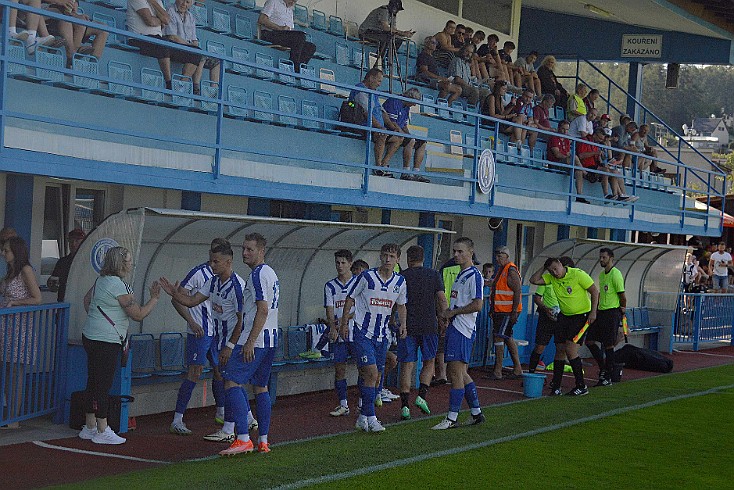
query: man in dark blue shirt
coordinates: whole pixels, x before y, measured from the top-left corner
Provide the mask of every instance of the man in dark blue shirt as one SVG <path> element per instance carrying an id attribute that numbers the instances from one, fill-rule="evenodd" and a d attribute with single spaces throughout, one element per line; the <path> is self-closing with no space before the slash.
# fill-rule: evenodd
<path id="1" fill-rule="evenodd" d="M 426 414 L 431 414 L 426 400 L 429 384 L 434 373 L 434 364 L 438 343 L 438 335 L 439 329 L 438 314 L 449 307 L 444 292 L 444 286 L 440 275 L 436 270 L 423 267 L 424 259 L 424 249 L 418 245 L 413 245 L 407 250 L 408 268 L 401 272 L 406 281 L 407 289 L 407 336 L 403 339 L 398 339 L 398 361 L 402 364 L 400 380 L 401 400 L 402 404 L 401 415 L 402 419 L 410 419 L 409 395 L 414 368 L 420 347 L 423 365 L 420 374 L 419 393 L 414 403 Z M 441 331 L 446 329 L 446 320 L 441 320 Z"/>
<path id="2" fill-rule="evenodd" d="M 403 171 L 400 178 L 403 180 L 409 180 L 423 182 L 429 182 L 429 179 L 417 174 L 425 157 L 425 152 L 426 140 L 415 140 L 414 138 L 404 137 L 402 142 L 403 152 Z M 410 115 L 410 108 L 416 105 L 418 102 L 411 102 L 394 98 L 389 98 L 383 105 L 384 111 L 388 114 L 391 121 L 397 125 L 402 133 L 410 134 L 408 127 Z M 411 88 L 402 94 L 403 96 L 417 101 L 422 100 L 422 93 L 416 88 Z M 409 173 L 410 167 L 411 155 L 413 158 L 413 173 Z M 391 153 L 388 158 L 386 154 L 386 162 L 392 155 Z"/>

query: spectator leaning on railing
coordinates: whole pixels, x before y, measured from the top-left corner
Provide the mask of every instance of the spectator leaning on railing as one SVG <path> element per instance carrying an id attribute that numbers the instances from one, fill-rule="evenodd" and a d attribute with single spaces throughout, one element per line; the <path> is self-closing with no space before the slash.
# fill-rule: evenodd
<path id="1" fill-rule="evenodd" d="M 32 328 L 32 316 L 26 313 L 11 315 L 3 315 L 0 333 L 0 355 L 6 373 L 0 374 L 5 380 L 5 391 L 2 395 L 6 401 L 8 418 L 18 417 L 21 413 L 25 384 L 26 366 L 34 364 L 37 351 L 37 347 Z M 0 307 L 7 308 L 18 306 L 37 305 L 41 303 L 41 294 L 34 271 L 29 261 L 28 249 L 24 240 L 17 236 L 11 236 L 2 244 L 2 251 L 7 267 L 7 272 L 0 285 L 0 293 L 4 296 Z M 7 426 L 14 429 L 19 426 L 16 422 Z"/>
<path id="2" fill-rule="evenodd" d="M 300 72 L 300 65 L 308 63 L 316 51 L 316 45 L 307 41 L 305 33 L 294 29 L 294 21 L 293 10 L 297 0 L 267 0 L 258 19 L 258 24 L 262 30 L 260 36 L 262 40 L 289 48 L 290 52 L 290 59 L 293 63 L 295 72 Z"/>

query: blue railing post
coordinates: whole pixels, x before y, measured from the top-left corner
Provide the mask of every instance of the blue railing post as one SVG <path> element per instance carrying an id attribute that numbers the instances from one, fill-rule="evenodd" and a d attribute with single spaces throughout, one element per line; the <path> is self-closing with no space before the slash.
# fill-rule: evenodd
<path id="1" fill-rule="evenodd" d="M 216 139 L 215 151 L 212 175 L 215 180 L 219 178 L 221 169 L 222 139 L 222 134 L 224 103 L 224 94 L 223 90 L 224 70 L 225 64 L 224 60 L 220 60 L 219 67 L 219 80 L 217 90 L 218 97 L 217 104 Z"/>
<path id="2" fill-rule="evenodd" d="M 479 137 L 480 132 L 479 115 L 474 118 L 475 121 L 474 128 L 474 140 L 473 157 L 472 182 L 470 183 L 471 187 L 470 200 L 470 204 L 474 204 L 476 200 L 476 183 L 478 176 L 478 167 L 479 155 L 480 151 L 478 147 L 480 142 Z"/>
<path id="3" fill-rule="evenodd" d="M 5 104 L 7 93 L 8 56 L 9 19 L 11 9 L 7 6 L 2 6 L 2 38 L 2 46 L 0 49 L 3 61 L 0 67 L 0 153 L 4 148 L 4 144 L 5 124 L 6 120 L 5 113 Z"/>
<path id="4" fill-rule="evenodd" d="M 699 344 L 701 332 L 702 312 L 701 310 L 704 302 L 704 294 L 696 294 L 694 302 L 695 306 L 694 308 L 693 331 L 693 350 L 697 352 Z"/>
<path id="5" fill-rule="evenodd" d="M 57 328 L 57 344 L 58 354 L 55 365 L 57 375 L 56 380 L 55 401 L 56 409 L 54 419 L 54 423 L 63 423 L 65 402 L 66 387 L 67 375 L 66 377 L 68 349 L 68 334 L 70 319 L 70 304 L 62 304 L 63 309 L 56 316 L 62 319 Z"/>
<path id="6" fill-rule="evenodd" d="M 365 165 L 364 169 L 362 190 L 364 194 L 367 194 L 369 190 L 369 184 L 370 168 L 369 170 L 372 142 L 372 113 L 373 99 L 372 94 L 367 93 L 368 98 L 367 127 L 365 154 Z"/>

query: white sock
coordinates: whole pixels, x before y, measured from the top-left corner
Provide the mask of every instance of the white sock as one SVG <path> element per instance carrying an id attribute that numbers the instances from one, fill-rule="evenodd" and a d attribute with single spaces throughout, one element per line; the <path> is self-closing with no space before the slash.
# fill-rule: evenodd
<path id="1" fill-rule="evenodd" d="M 346 408 L 348 408 L 348 400 L 344 399 L 345 400 L 340 400 L 340 405 Z"/>
<path id="2" fill-rule="evenodd" d="M 377 417 L 373 415 L 374 416 L 367 416 L 368 423 L 377 422 Z"/>
<path id="3" fill-rule="evenodd" d="M 477 407 L 478 408 L 471 408 L 471 414 L 475 416 L 480 414 L 481 413 L 481 409 Z"/>
<path id="4" fill-rule="evenodd" d="M 13 35 L 17 35 L 17 28 L 15 27 L 9 27 L 9 34 L 15 36 Z"/>
<path id="5" fill-rule="evenodd" d="M 248 425 L 252 423 L 255 419 L 252 413 L 252 411 L 248 411 L 247 417 L 248 419 Z"/>
<path id="6" fill-rule="evenodd" d="M 456 421 L 458 417 L 458 412 L 453 412 L 449 411 L 447 415 L 447 418 L 452 421 Z"/>
<path id="7" fill-rule="evenodd" d="M 181 413 L 175 412 L 174 415 L 173 424 L 178 425 L 182 424 L 183 422 L 183 414 Z"/>
<path id="8" fill-rule="evenodd" d="M 28 36 L 27 40 L 28 44 L 33 44 L 33 42 L 35 42 L 37 36 L 37 32 L 28 30 Z"/>
<path id="9" fill-rule="evenodd" d="M 222 407 L 217 406 L 216 409 L 216 417 L 221 418 L 223 419 L 224 415 L 224 409 L 223 405 Z"/>
<path id="10" fill-rule="evenodd" d="M 222 428 L 222 431 L 227 434 L 233 434 L 235 430 L 235 424 L 236 423 L 232 422 L 225 421 Z"/>
<path id="11" fill-rule="evenodd" d="M 243 442 L 247 442 L 250 441 L 250 437 L 249 434 L 240 434 L 242 435 L 238 435 L 237 439 L 243 441 Z"/>
<path id="12" fill-rule="evenodd" d="M 259 437 L 259 442 L 262 443 L 266 443 L 267 445 L 268 440 L 268 436 L 266 435 L 262 435 L 260 436 Z"/>

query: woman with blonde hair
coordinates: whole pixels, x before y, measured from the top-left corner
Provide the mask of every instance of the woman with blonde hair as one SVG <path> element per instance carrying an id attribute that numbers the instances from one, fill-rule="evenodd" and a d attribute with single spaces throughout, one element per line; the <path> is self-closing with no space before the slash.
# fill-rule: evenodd
<path id="1" fill-rule="evenodd" d="M 160 284 L 155 280 L 150 287 L 150 299 L 142 306 L 137 303 L 130 286 L 122 280 L 132 271 L 132 255 L 128 249 L 119 246 L 111 248 L 106 252 L 100 275 L 84 297 L 84 307 L 88 314 L 82 333 L 83 346 L 87 354 L 87 365 L 88 377 L 85 395 L 86 422 L 79 434 L 80 438 L 99 444 L 123 444 L 126 440 L 115 433 L 107 424 L 109 391 L 112 385 L 120 352 L 128 334 L 130 320 L 141 321 L 151 312 L 157 303 L 160 295 Z"/>
<path id="2" fill-rule="evenodd" d="M 565 108 L 568 102 L 568 93 L 557 79 L 553 71 L 556 64 L 556 58 L 551 55 L 547 55 L 543 60 L 537 71 L 538 78 L 540 79 L 541 89 L 543 94 L 550 94 L 555 96 L 556 100 L 556 105 Z"/>

